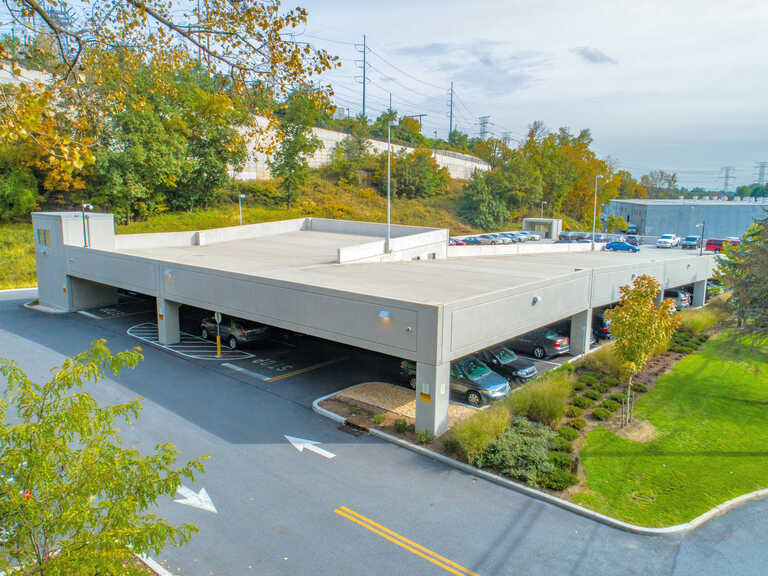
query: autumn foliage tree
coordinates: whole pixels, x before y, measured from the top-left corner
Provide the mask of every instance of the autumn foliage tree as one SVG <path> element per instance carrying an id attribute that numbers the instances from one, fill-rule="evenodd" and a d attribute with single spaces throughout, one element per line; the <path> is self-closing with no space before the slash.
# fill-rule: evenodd
<path id="1" fill-rule="evenodd" d="M 7 381 L 7 393 L 12 410 L 4 403 L 0 404 L 0 516 L 1 526 L 0 571 L 4 573 L 34 574 L 82 575 L 138 573 L 132 560 L 134 554 L 158 553 L 168 544 L 185 544 L 197 529 L 191 525 L 174 526 L 150 511 L 162 496 L 173 497 L 184 478 L 192 478 L 204 469 L 199 459 L 175 468 L 178 451 L 172 444 L 158 444 L 151 455 L 143 455 L 135 448 L 122 446 L 119 424 L 135 422 L 141 409 L 141 399 L 118 405 L 100 406 L 81 386 L 101 382 L 108 372 L 119 375 L 122 370 L 135 367 L 142 358 L 138 348 L 113 355 L 101 339 L 87 351 L 65 360 L 48 382 L 40 384 L 31 381 L 14 362 L 0 359 L 0 372 Z"/>
<path id="2" fill-rule="evenodd" d="M 631 286 L 627 285 L 620 287 L 621 297 L 618 305 L 606 312 L 605 316 L 610 322 L 611 332 L 614 342 L 614 351 L 621 363 L 621 370 L 627 382 L 627 396 L 629 400 L 633 376 L 642 370 L 652 356 L 667 346 L 679 323 L 679 319 L 674 313 L 674 301 L 664 299 L 659 305 L 655 303 L 660 291 L 660 285 L 652 276 L 641 275 L 636 278 Z"/>

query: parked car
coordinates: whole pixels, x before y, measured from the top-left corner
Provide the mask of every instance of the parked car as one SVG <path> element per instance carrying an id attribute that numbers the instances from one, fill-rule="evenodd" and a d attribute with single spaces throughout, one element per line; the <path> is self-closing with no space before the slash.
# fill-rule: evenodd
<path id="1" fill-rule="evenodd" d="M 691 235 L 693 236 L 686 236 L 680 243 L 680 247 L 683 249 L 697 249 L 701 246 L 701 242 L 699 236 Z"/>
<path id="2" fill-rule="evenodd" d="M 482 244 L 489 244 L 493 245 L 509 243 L 511 242 L 509 239 L 498 237 L 494 234 L 485 234 L 476 237 L 481 241 Z"/>
<path id="3" fill-rule="evenodd" d="M 575 232 L 574 235 L 574 241 L 580 243 L 586 243 L 591 242 L 591 234 L 586 232 Z"/>
<path id="4" fill-rule="evenodd" d="M 241 319 L 224 316 L 221 321 L 220 328 L 221 340 L 232 349 L 246 344 L 263 341 L 269 337 L 269 327 L 265 325 Z M 206 339 L 215 338 L 217 334 L 217 326 L 213 316 L 204 318 L 201 322 L 200 330 L 202 338 Z"/>
<path id="5" fill-rule="evenodd" d="M 487 235 L 499 242 L 496 243 L 506 244 L 510 244 L 515 241 L 506 234 L 502 233 L 492 233 Z"/>
<path id="6" fill-rule="evenodd" d="M 517 352 L 530 354 L 539 359 L 566 353 L 569 351 L 569 339 L 551 328 L 545 328 L 527 333 L 508 342 L 507 346 Z"/>
<path id="7" fill-rule="evenodd" d="M 519 357 L 511 350 L 503 345 L 481 351 L 476 355 L 494 371 L 505 377 L 510 381 L 515 380 L 521 383 L 527 382 L 538 375 L 537 369 L 531 361 Z"/>
<path id="8" fill-rule="evenodd" d="M 594 237 L 594 241 L 597 243 L 607 243 L 610 239 L 609 235 L 604 233 L 595 233 Z M 591 233 L 590 236 L 591 238 Z"/>
<path id="9" fill-rule="evenodd" d="M 523 237 L 516 233 L 512 232 L 507 232 L 505 233 L 501 233 L 501 235 L 507 238 L 513 243 L 518 243 L 526 241 Z"/>
<path id="10" fill-rule="evenodd" d="M 724 289 L 723 283 L 718 280 L 714 279 L 708 279 L 707 283 L 705 295 L 705 300 L 709 301 L 708 300 L 720 294 Z"/>
<path id="11" fill-rule="evenodd" d="M 673 299 L 675 302 L 675 308 L 678 310 L 689 307 L 691 302 L 691 298 L 689 293 L 682 289 L 666 289 L 663 295 L 664 299 Z"/>
<path id="12" fill-rule="evenodd" d="M 615 241 L 607 243 L 604 247 L 604 250 L 611 251 L 620 251 L 631 252 L 635 253 L 639 252 L 639 247 L 633 245 L 625 241 Z"/>
<path id="13" fill-rule="evenodd" d="M 532 240 L 537 241 L 541 240 L 541 236 L 539 233 L 530 231 L 522 231 L 515 233 L 528 238 L 528 240 Z"/>
<path id="14" fill-rule="evenodd" d="M 634 246 L 639 246 L 641 243 L 641 238 L 639 235 L 633 234 L 625 237 L 624 241 Z"/>
<path id="15" fill-rule="evenodd" d="M 567 231 L 565 232 L 561 232 L 558 237 L 558 242 L 572 242 L 576 241 L 576 234 L 578 233 Z"/>
<path id="16" fill-rule="evenodd" d="M 450 390 L 473 406 L 479 406 L 506 397 L 511 390 L 507 379 L 493 371 L 484 363 L 478 359 L 471 357 L 466 359 L 452 362 L 450 370 Z M 416 390 L 416 364 L 408 360 L 403 360 L 400 365 L 401 373 L 412 389 Z"/>
<path id="17" fill-rule="evenodd" d="M 464 241 L 465 245 L 477 245 L 486 244 L 489 242 L 481 240 L 479 237 L 473 236 L 469 236 L 462 239 Z"/>
<path id="18" fill-rule="evenodd" d="M 731 244 L 737 246 L 740 244 L 740 240 L 735 238 L 719 239 L 715 238 L 711 238 L 706 240 L 705 246 L 705 250 L 714 252 L 715 253 L 719 253 L 723 248 L 724 244 L 730 243 Z"/>
<path id="19" fill-rule="evenodd" d="M 462 246 L 467 244 L 465 240 L 461 239 L 453 238 L 449 238 L 449 245 L 452 246 Z"/>
<path id="20" fill-rule="evenodd" d="M 634 225 L 628 224 L 626 228 L 623 232 L 624 234 L 631 235 L 637 235 L 638 233 L 638 229 L 636 225 Z"/>
<path id="21" fill-rule="evenodd" d="M 605 310 L 593 313 L 592 326 L 593 336 L 596 341 L 606 340 L 611 338 L 610 327 L 610 321 L 605 316 Z"/>
<path id="22" fill-rule="evenodd" d="M 656 240 L 656 248 L 670 248 L 679 246 L 680 242 L 680 238 L 674 234 L 663 234 Z"/>

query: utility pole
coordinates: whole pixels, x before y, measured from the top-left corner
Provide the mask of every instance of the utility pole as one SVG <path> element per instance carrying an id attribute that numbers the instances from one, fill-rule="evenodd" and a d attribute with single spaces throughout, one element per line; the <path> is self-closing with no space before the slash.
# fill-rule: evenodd
<path id="1" fill-rule="evenodd" d="M 435 157 L 437 156 L 438 142 L 437 129 L 436 129 L 433 131 L 434 135 L 434 153 Z"/>
<path id="2" fill-rule="evenodd" d="M 726 166 L 722 168 L 723 172 L 724 182 L 724 195 L 728 195 L 729 182 L 732 176 L 735 171 L 735 167 L 731 166 Z"/>
<path id="3" fill-rule="evenodd" d="M 453 81 L 451 81 L 449 95 L 449 126 L 448 141 L 450 142 L 451 135 L 453 131 L 453 106 L 454 94 Z"/>
<path id="4" fill-rule="evenodd" d="M 347 126 L 347 133 L 351 132 L 350 131 L 350 116 L 349 111 L 350 111 L 349 107 L 346 108 Z"/>
<path id="5" fill-rule="evenodd" d="M 362 51 L 362 115 L 366 116 L 366 95 L 367 73 L 367 43 L 366 36 L 364 33 L 362 45 L 356 43 L 355 47 L 360 51 Z M 357 63 L 361 63 L 358 59 Z"/>
<path id="6" fill-rule="evenodd" d="M 480 128 L 479 136 L 481 140 L 486 140 L 488 133 L 488 127 L 490 116 L 486 115 L 487 116 L 479 116 L 478 121 Z"/>
<path id="7" fill-rule="evenodd" d="M 389 102 L 388 113 L 391 114 L 392 110 L 392 94 L 393 93 L 389 92 Z"/>

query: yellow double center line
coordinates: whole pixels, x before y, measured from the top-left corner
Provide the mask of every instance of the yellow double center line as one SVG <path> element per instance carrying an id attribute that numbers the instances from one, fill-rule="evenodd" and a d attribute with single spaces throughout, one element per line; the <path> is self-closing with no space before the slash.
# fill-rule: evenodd
<path id="1" fill-rule="evenodd" d="M 457 576 L 479 576 L 479 575 L 460 565 L 444 557 L 425 547 L 420 545 L 374 521 L 356 512 L 345 506 L 342 506 L 334 510 L 335 513 L 363 527 L 389 541 L 432 563 Z"/>

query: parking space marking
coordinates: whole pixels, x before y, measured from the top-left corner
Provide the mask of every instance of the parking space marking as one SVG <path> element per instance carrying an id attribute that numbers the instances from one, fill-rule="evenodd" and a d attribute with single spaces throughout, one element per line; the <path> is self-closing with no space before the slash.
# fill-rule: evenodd
<path id="1" fill-rule="evenodd" d="M 239 350 L 233 350 L 222 344 L 221 349 L 221 356 L 216 356 L 216 343 L 182 331 L 180 333 L 181 340 L 179 344 L 172 344 L 168 345 L 159 343 L 157 324 L 153 322 L 147 322 L 130 327 L 126 332 L 133 337 L 156 346 L 169 350 L 181 356 L 203 360 L 239 360 L 253 358 L 252 354 Z"/>
<path id="2" fill-rule="evenodd" d="M 536 358 L 532 356 L 522 355 L 523 354 L 518 354 L 519 357 L 531 360 L 531 361 L 538 362 L 551 365 L 554 366 L 561 366 L 561 363 L 554 362 L 546 360 Z"/>
<path id="3" fill-rule="evenodd" d="M 387 540 L 432 563 L 457 576 L 479 576 L 479 575 L 455 562 L 450 560 L 419 544 L 352 510 L 345 506 L 334 509 L 335 513 L 361 526 Z"/>
<path id="4" fill-rule="evenodd" d="M 253 376 L 261 380 L 266 381 L 270 381 L 268 376 L 252 371 L 230 363 L 222 363 L 221 366 L 231 369 L 235 371 Z"/>
<path id="5" fill-rule="evenodd" d="M 320 368 L 344 361 L 348 359 L 348 357 L 342 357 L 340 358 L 334 359 L 315 364 L 311 366 L 289 372 L 285 374 L 266 379 L 266 382 L 273 382 L 277 381 L 316 370 Z"/>

